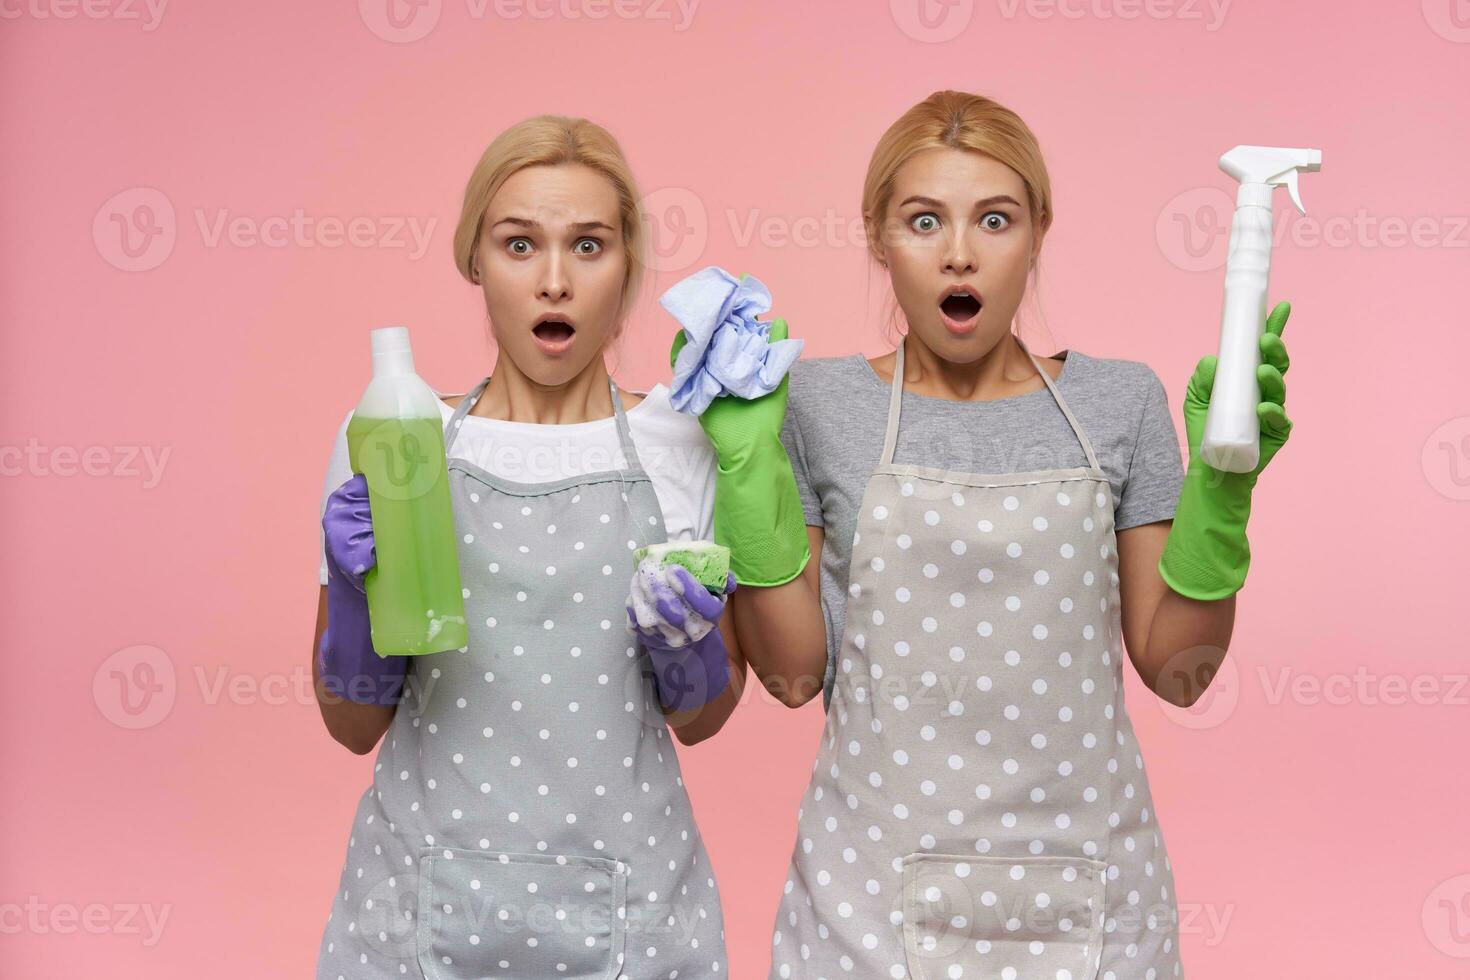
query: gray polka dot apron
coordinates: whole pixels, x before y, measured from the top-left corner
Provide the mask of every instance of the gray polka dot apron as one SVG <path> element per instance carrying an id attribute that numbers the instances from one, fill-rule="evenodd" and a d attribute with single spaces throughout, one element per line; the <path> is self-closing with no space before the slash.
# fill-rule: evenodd
<path id="1" fill-rule="evenodd" d="M 531 484 L 511 482 L 452 455 L 448 467 L 469 632 L 467 648 L 412 658 L 404 695 L 377 755 L 372 784 L 358 805 L 339 886 L 322 941 L 317 978 L 352 980 L 409 976 L 440 980 L 555 978 L 703 978 L 726 976 L 722 910 L 714 874 L 694 821 L 674 747 L 657 699 L 647 655 L 626 628 L 625 604 L 634 548 L 666 538 L 660 505 L 638 457 L 616 387 L 609 381 L 626 468 Z M 489 382 L 487 377 L 461 403 L 448 423 L 446 449 Z"/>
<path id="2" fill-rule="evenodd" d="M 1181 976 L 1172 872 L 1153 809 L 1142 759 L 1123 701 L 1121 618 L 1112 490 L 1093 450 L 1052 379 L 1026 351 L 1082 445 L 1088 466 L 988 475 L 894 463 L 905 360 L 898 347 L 882 459 L 868 482 L 853 542 L 848 608 L 832 697 L 813 774 L 800 808 L 796 843 L 773 933 L 771 978 L 891 980 L 1147 980 Z"/>

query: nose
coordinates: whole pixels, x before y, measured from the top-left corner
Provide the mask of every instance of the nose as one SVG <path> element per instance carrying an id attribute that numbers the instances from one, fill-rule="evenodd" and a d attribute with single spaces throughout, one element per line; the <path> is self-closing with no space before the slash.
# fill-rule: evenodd
<path id="1" fill-rule="evenodd" d="M 558 253 L 552 252 L 544 266 L 543 276 L 538 292 L 538 298 L 549 303 L 561 303 L 571 298 L 572 290 L 569 272 L 565 259 Z"/>
<path id="2" fill-rule="evenodd" d="M 944 272 L 949 274 L 964 275 L 973 273 L 976 269 L 975 250 L 964 229 L 959 229 L 948 239 L 943 256 Z"/>

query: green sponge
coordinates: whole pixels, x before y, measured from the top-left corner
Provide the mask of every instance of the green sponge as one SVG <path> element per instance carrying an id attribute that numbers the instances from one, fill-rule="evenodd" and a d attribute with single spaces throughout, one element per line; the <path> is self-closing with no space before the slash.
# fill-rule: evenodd
<path id="1" fill-rule="evenodd" d="M 672 563 L 681 565 L 689 571 L 694 578 L 712 592 L 723 592 L 726 586 L 730 560 L 730 548 L 708 541 L 681 541 L 650 545 L 636 550 L 634 554 L 635 567 L 645 558 L 652 558 L 664 566 Z"/>

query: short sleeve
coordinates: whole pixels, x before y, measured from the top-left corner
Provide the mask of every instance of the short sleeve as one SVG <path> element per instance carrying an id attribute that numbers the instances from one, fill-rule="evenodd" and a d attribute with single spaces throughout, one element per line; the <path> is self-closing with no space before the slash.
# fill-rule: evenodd
<path id="1" fill-rule="evenodd" d="M 824 528 L 825 522 L 820 499 L 812 487 L 803 442 L 801 438 L 794 397 L 789 402 L 780 437 L 790 460 L 803 510 L 805 525 Z"/>
<path id="2" fill-rule="evenodd" d="M 697 492 L 691 499 L 694 517 L 691 522 L 692 526 L 691 534 L 693 539 L 711 541 L 714 537 L 714 508 L 716 464 L 712 448 L 708 456 L 708 465 L 703 469 L 704 479 Z"/>
<path id="3" fill-rule="evenodd" d="M 667 541 L 712 540 L 717 462 L 713 448 L 697 419 L 674 410 L 668 401 L 667 391 L 662 389 L 647 394 L 644 401 L 628 417 L 640 461 L 650 478 L 662 512 Z M 616 431 L 609 426 L 609 439 L 616 445 Z"/>
<path id="4" fill-rule="evenodd" d="M 322 490 L 319 514 L 319 518 L 324 515 L 327 500 L 331 493 L 352 476 L 347 445 L 346 432 L 352 413 L 348 412 L 340 426 L 330 453 Z M 323 586 L 328 585 L 328 576 L 325 549 L 324 533 L 318 519 L 319 553 L 319 584 Z"/>
<path id="5" fill-rule="evenodd" d="M 1115 512 L 1115 530 L 1173 518 L 1183 483 L 1180 440 L 1171 416 L 1166 390 L 1155 372 L 1144 365 L 1144 397 L 1130 463 L 1121 498 Z"/>
<path id="6" fill-rule="evenodd" d="M 688 446 L 676 447 L 686 451 L 669 456 L 683 464 L 683 469 L 650 461 L 653 454 L 640 447 L 639 451 L 651 480 L 663 514 L 665 533 L 668 541 L 713 540 L 715 480 L 715 463 L 713 451 L 688 453 Z"/>

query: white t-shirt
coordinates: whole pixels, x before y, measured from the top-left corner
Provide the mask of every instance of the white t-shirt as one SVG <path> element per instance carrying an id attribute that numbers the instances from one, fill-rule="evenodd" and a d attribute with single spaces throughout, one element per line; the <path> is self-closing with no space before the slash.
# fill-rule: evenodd
<path id="1" fill-rule="evenodd" d="M 663 514 L 667 536 L 671 542 L 712 538 L 716 460 L 712 446 L 696 418 L 672 409 L 667 387 L 659 383 L 638 404 L 626 411 L 633 442 L 643 467 L 649 475 Z M 524 483 L 548 483 L 567 476 L 624 468 L 627 464 L 618 438 L 614 416 L 569 425 L 514 422 L 467 415 L 448 455 L 467 460 L 501 478 Z M 327 497 L 351 476 L 346 438 L 350 411 L 340 426 L 330 456 L 323 487 L 320 513 L 324 513 Z M 447 423 L 454 411 L 437 391 L 442 418 Z M 323 542 L 318 584 L 327 585 L 327 568 Z"/>

